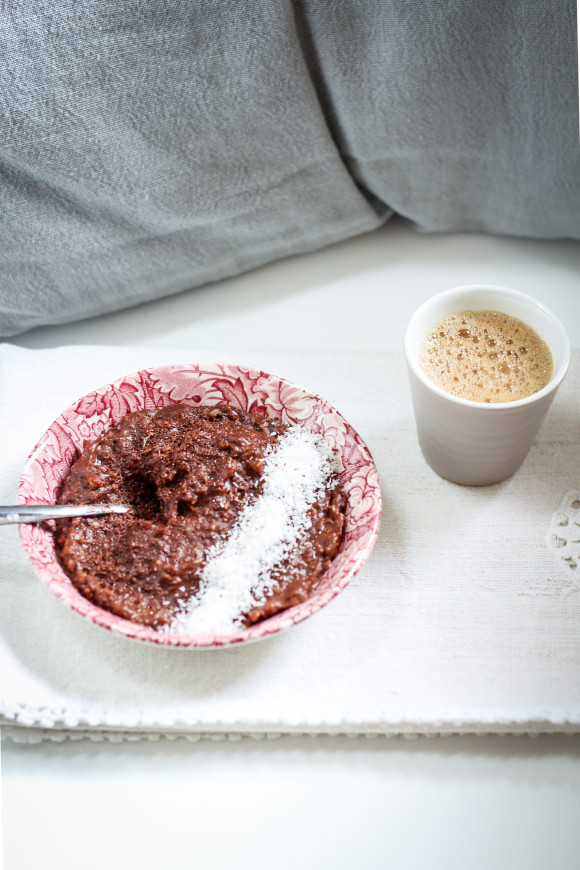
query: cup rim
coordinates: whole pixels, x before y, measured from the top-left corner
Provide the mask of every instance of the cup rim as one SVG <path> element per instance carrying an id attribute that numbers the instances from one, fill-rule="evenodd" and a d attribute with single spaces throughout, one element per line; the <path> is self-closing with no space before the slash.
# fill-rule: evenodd
<path id="1" fill-rule="evenodd" d="M 429 297 L 412 314 L 407 324 L 404 337 L 404 353 L 408 367 L 419 381 L 437 395 L 450 401 L 459 407 L 485 409 L 485 413 L 497 413 L 529 405 L 555 392 L 563 381 L 569 367 L 571 355 L 571 348 L 569 338 L 561 321 L 544 303 L 527 293 L 501 285 L 487 284 L 469 284 L 446 289 Z M 417 319 L 435 302 L 463 294 L 467 296 L 486 291 L 500 292 L 514 299 L 528 302 L 532 304 L 544 314 L 560 332 L 562 341 L 562 361 L 546 385 L 540 390 L 528 396 L 508 402 L 485 403 L 456 396 L 442 389 L 427 377 L 417 362 L 415 350 L 411 348 L 411 331 Z"/>

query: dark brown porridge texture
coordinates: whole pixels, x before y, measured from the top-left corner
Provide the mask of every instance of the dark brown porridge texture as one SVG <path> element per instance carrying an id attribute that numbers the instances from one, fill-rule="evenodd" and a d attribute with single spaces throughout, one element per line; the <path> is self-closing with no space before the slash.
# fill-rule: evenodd
<path id="1" fill-rule="evenodd" d="M 260 494 L 265 453 L 287 428 L 282 422 L 259 415 L 242 412 L 225 405 L 214 407 L 174 404 L 153 412 L 132 412 L 95 442 L 86 443 L 81 456 L 74 463 L 58 501 L 69 504 L 106 503 L 131 503 L 135 510 L 127 514 L 60 520 L 54 536 L 61 565 L 79 591 L 94 604 L 134 622 L 156 628 L 170 625 L 183 603 L 195 596 L 209 548 L 227 538 L 244 507 Z M 311 525 L 298 542 L 290 555 L 272 570 L 273 588 L 266 601 L 244 614 L 244 625 L 250 625 L 307 599 L 339 550 L 343 530 L 346 495 L 335 483 L 310 508 Z"/>

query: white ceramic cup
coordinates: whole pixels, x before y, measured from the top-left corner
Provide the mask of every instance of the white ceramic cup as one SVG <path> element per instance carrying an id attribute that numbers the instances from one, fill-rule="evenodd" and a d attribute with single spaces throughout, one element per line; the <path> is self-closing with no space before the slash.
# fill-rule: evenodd
<path id="1" fill-rule="evenodd" d="M 420 447 L 428 464 L 440 476 L 453 482 L 466 485 L 486 485 L 500 482 L 513 474 L 525 459 L 550 405 L 568 369 L 570 358 L 570 344 L 563 326 L 556 316 L 540 302 L 525 294 L 506 287 L 491 285 L 467 285 L 444 291 L 427 300 L 413 314 L 406 329 L 404 346 Z M 417 363 L 419 350 L 429 330 L 442 318 L 467 310 L 494 310 L 518 318 L 533 328 L 551 349 L 553 363 L 553 373 L 550 381 L 543 389 L 525 398 L 505 403 L 483 403 L 457 397 L 446 392 L 429 380 Z"/>

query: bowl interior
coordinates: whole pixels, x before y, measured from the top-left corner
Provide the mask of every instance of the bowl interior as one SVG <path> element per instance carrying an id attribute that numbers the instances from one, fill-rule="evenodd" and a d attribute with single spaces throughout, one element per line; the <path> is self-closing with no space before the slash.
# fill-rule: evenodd
<path id="1" fill-rule="evenodd" d="M 322 435 L 337 451 L 340 481 L 347 495 L 344 535 L 339 553 L 311 596 L 307 601 L 248 628 L 225 635 L 175 635 L 138 625 L 101 609 L 82 597 L 58 563 L 51 531 L 39 525 L 20 525 L 20 535 L 30 560 L 42 579 L 56 595 L 75 611 L 99 626 L 128 637 L 169 647 L 212 648 L 261 639 L 301 621 L 320 609 L 346 586 L 371 552 L 380 522 L 381 500 L 377 471 L 369 451 L 360 437 L 336 410 L 323 399 L 285 380 L 251 368 L 225 364 L 207 365 L 184 364 L 147 369 L 128 375 L 85 396 L 61 414 L 42 437 L 27 460 L 19 487 L 19 503 L 55 503 L 71 466 L 82 450 L 85 442 L 95 440 L 127 414 L 139 410 L 151 410 L 180 402 L 192 405 L 215 405 L 227 403 L 236 408 L 303 425 Z"/>

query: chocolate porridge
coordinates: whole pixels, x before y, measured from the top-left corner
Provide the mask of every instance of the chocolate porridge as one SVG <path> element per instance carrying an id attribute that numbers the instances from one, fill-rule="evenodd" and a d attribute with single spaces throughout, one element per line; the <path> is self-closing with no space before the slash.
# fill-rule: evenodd
<path id="1" fill-rule="evenodd" d="M 319 436 L 304 428 L 224 406 L 199 408 L 177 403 L 151 413 L 143 411 L 129 414 L 97 441 L 86 444 L 63 486 L 61 504 L 129 503 L 134 510 L 127 514 L 58 520 L 55 538 L 59 561 L 78 590 L 93 603 L 126 619 L 158 629 L 188 633 L 198 631 L 228 632 L 254 623 L 307 599 L 339 550 L 342 535 L 346 497 L 338 484 L 335 455 Z"/>

